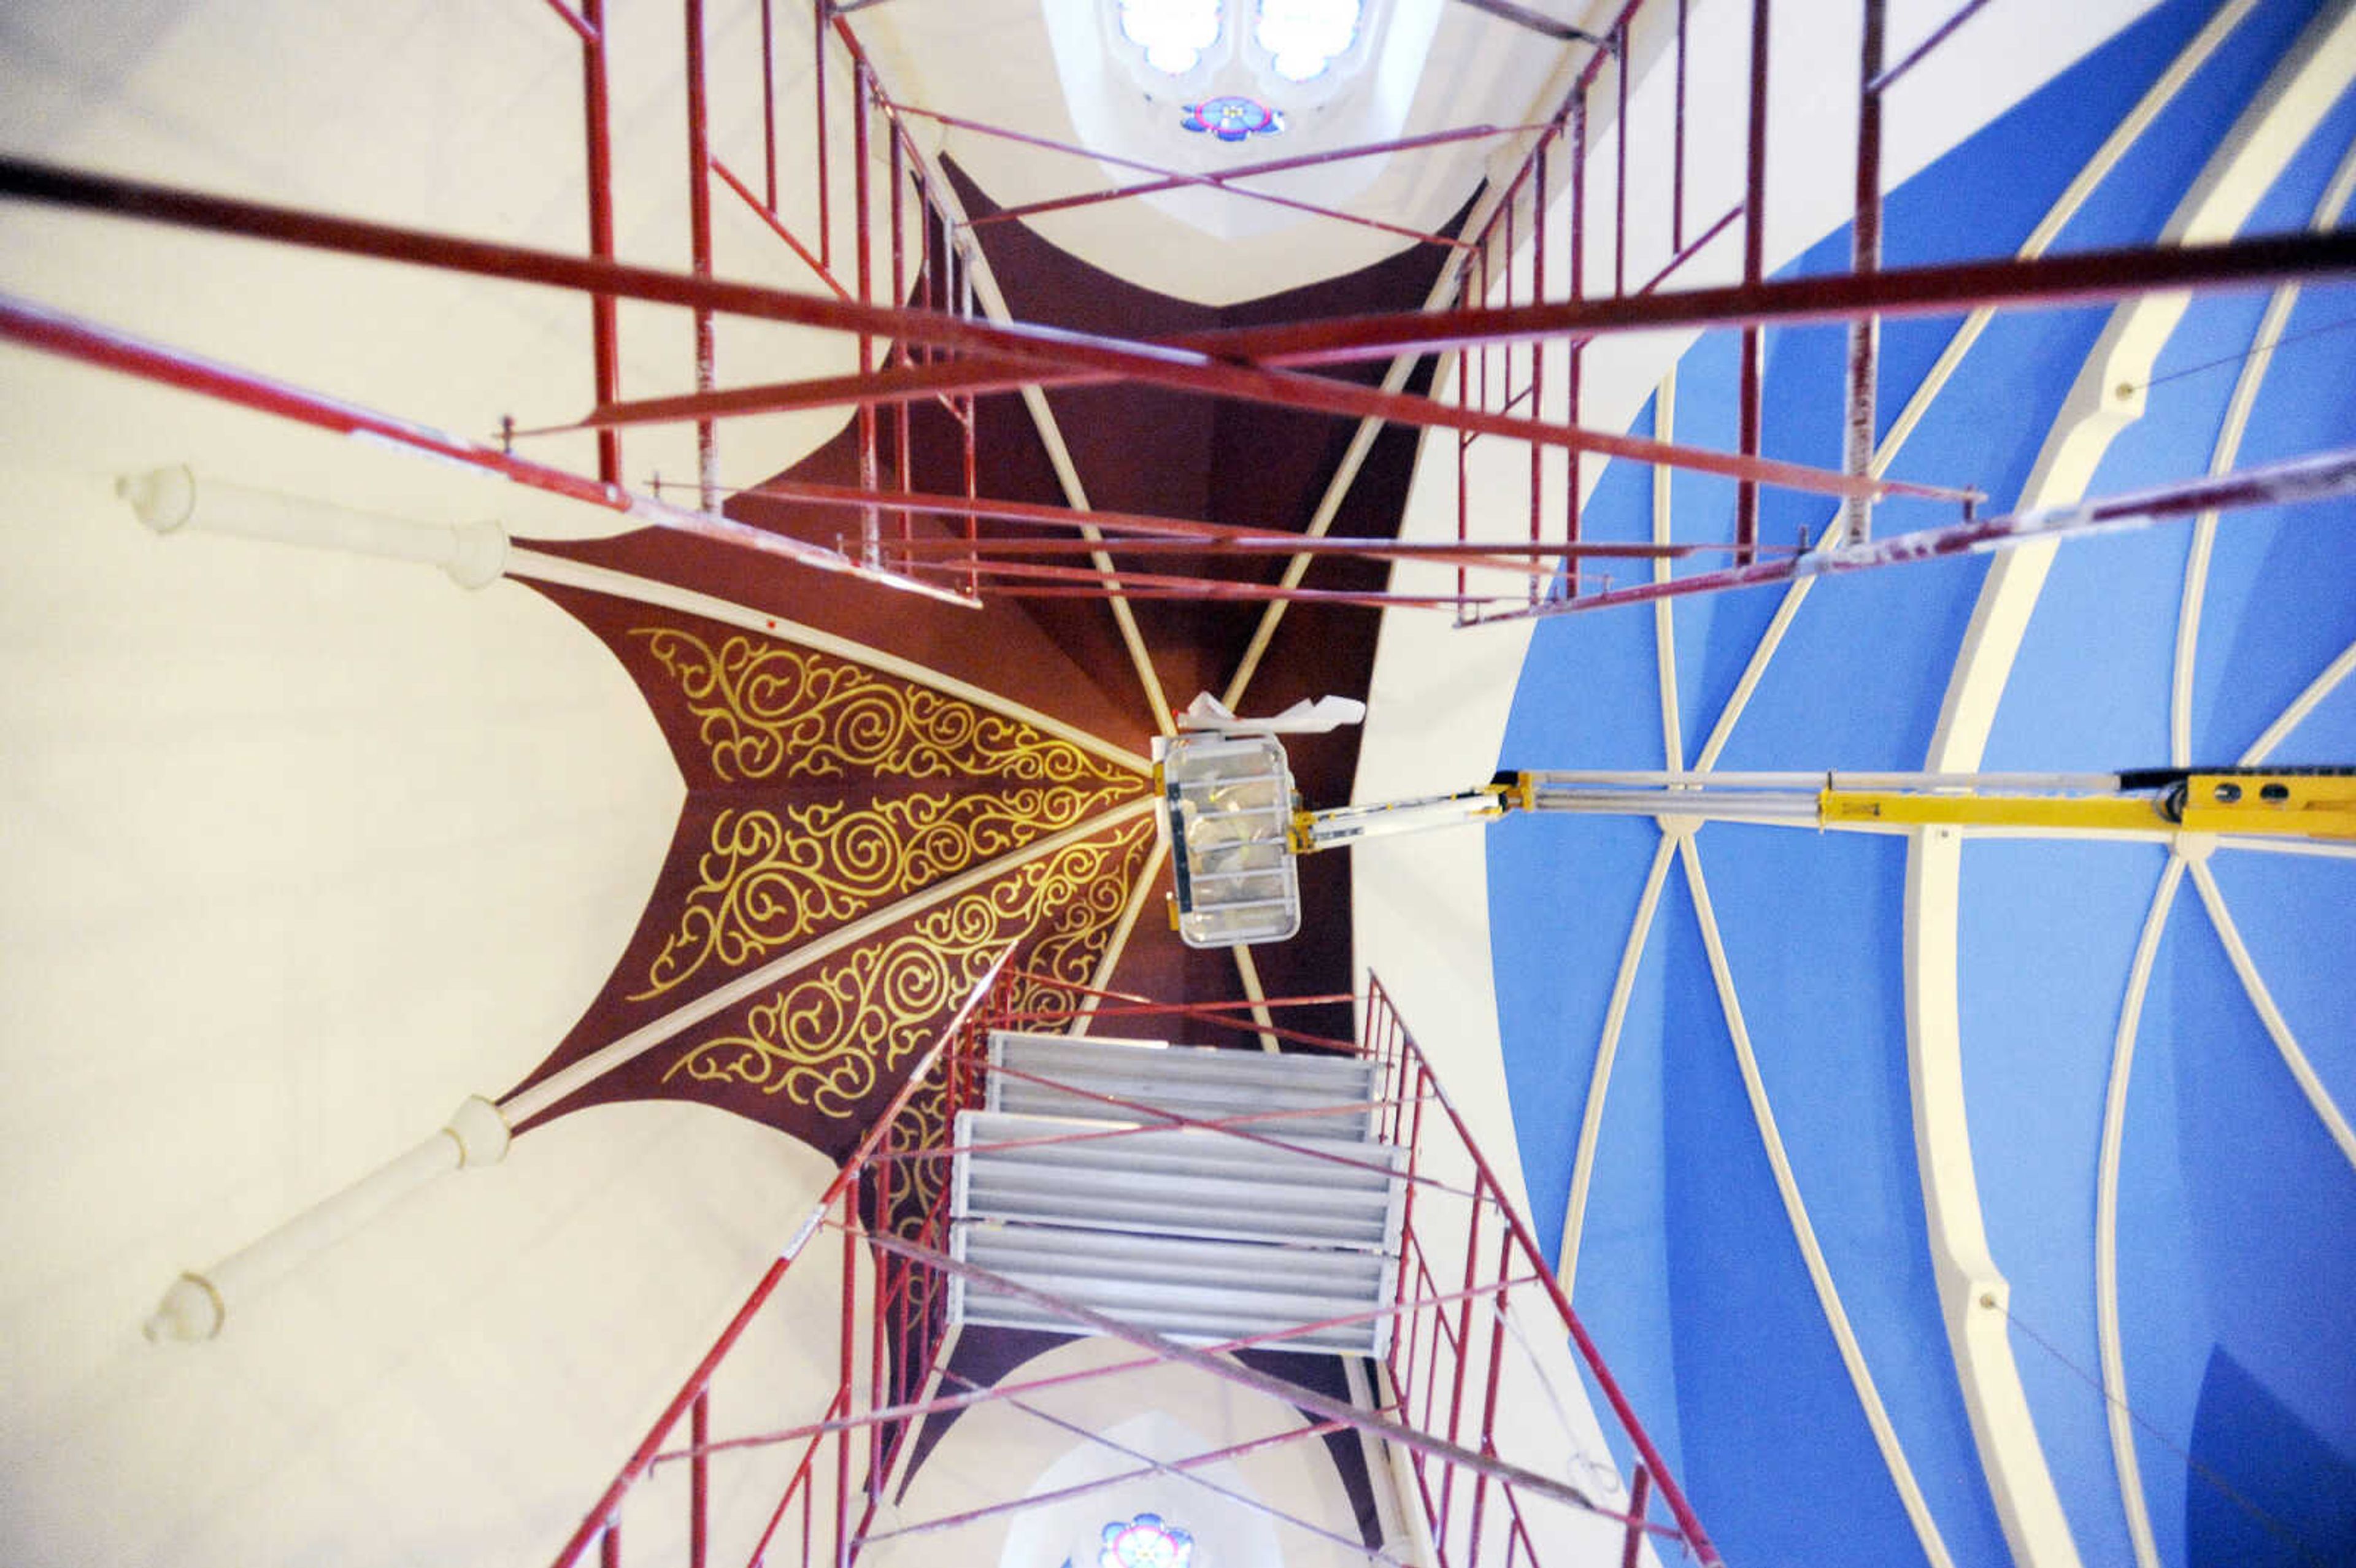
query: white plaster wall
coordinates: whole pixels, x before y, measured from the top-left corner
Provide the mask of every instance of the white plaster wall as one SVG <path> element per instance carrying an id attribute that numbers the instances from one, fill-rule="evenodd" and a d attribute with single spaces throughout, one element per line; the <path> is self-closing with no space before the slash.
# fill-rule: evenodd
<path id="1" fill-rule="evenodd" d="M 543 4 L 305 5 L 294 0 L 103 0 L 72 5 L 44 1 L 0 16 L 0 147 L 19 155 L 270 202 L 579 254 L 588 245 L 581 54 L 576 36 Z M 577 295 L 10 205 L 0 208 L 0 289 L 479 440 L 496 436 L 503 414 L 528 429 L 578 418 L 592 402 L 588 304 Z M 614 0 L 609 23 L 616 230 L 620 260 L 683 271 L 690 264 L 683 23 L 677 0 Z M 706 25 L 712 150 L 757 192 L 764 185 L 757 8 L 748 0 L 711 0 Z M 807 12 L 779 23 L 780 211 L 813 249 L 819 240 Z M 857 349 L 851 338 L 729 317 L 718 326 L 717 371 L 723 384 L 851 371 Z M 692 389 L 694 339 L 688 312 L 621 304 L 622 396 L 645 397 Z M 713 183 L 715 275 L 810 292 L 819 282 L 737 197 Z M 838 411 L 732 421 L 722 434 L 723 482 L 749 485 L 781 469 L 842 426 Z M 830 150 L 835 269 L 854 290 L 847 76 L 837 61 Z M 626 479 L 693 478 L 691 427 L 628 432 Z M 616 517 L 530 496 L 509 504 L 516 532 L 554 536 L 613 531 Z M 876 296 L 889 298 L 888 182 L 877 178 L 871 217 Z M 594 466 L 591 438 L 577 434 L 525 441 L 523 453 L 584 470 Z M 255 457 L 283 488 L 295 488 L 280 462 Z"/>
<path id="2" fill-rule="evenodd" d="M 221 1339 L 194 1350 L 158 1350 L 139 1339 L 134 1322 L 155 1285 L 212 1221 L 155 1194 L 79 1181 L 69 1199 L 92 1235 L 87 1260 L 12 1278 L 5 1318 L 7 1419 L 0 1437 L 0 1558 L 20 1563 L 546 1563 L 766 1264 L 778 1215 L 803 1204 L 824 1174 L 819 1156 L 720 1113 L 679 1105 L 599 1108 L 522 1140 L 508 1163 L 431 1189 L 240 1314 Z M 791 1324 L 833 1305 L 835 1249 L 813 1247 L 715 1393 L 715 1421 L 743 1425 L 817 1403 L 832 1358 Z M 734 1540 L 774 1494 L 781 1451 L 714 1463 L 720 1537 Z M 682 1476 L 668 1474 L 626 1513 L 625 1536 L 644 1551 L 683 1530 Z M 184 1178 L 189 1192 L 207 1185 L 201 1164 Z"/>
<path id="3" fill-rule="evenodd" d="M 536 1562 L 552 1554 L 808 1203 L 825 1162 L 773 1134 L 707 1110 L 600 1109 L 520 1139 L 504 1165 L 444 1180 L 233 1316 L 223 1339 L 187 1350 L 147 1346 L 138 1324 L 178 1270 L 204 1266 L 433 1133 L 464 1095 L 509 1088 L 572 1025 L 619 955 L 661 861 L 683 788 L 645 705 L 595 638 L 519 584 L 465 592 L 434 571 L 212 537 L 149 535 L 110 489 L 116 474 L 187 461 L 204 475 L 430 522 L 498 519 L 520 538 L 610 532 L 613 515 L 7 347 L 0 352 L 0 1559 L 12 1563 Z M 0 151 L 235 194 L 573 251 L 585 249 L 579 46 L 545 5 L 97 2 L 0 9 Z M 579 414 L 590 402 L 587 305 L 573 297 L 0 204 L 0 289 L 466 435 Z M 687 264 L 679 6 L 616 0 L 615 107 L 620 245 L 626 260 Z M 751 6 L 712 5 L 715 142 L 757 180 Z M 851 368 L 848 342 L 723 325 L 723 379 L 824 374 Z M 625 393 L 674 392 L 692 384 L 684 314 L 625 311 Z M 819 414 L 726 435 L 723 480 L 771 474 L 841 424 Z M 808 288 L 807 273 L 718 192 L 720 273 Z M 783 1409 L 801 1405 L 807 1337 L 772 1332 L 751 1364 Z M 628 476 L 691 475 L 691 437 L 629 437 Z M 832 1302 L 830 1264 L 812 1254 L 787 1290 Z M 581 470 L 594 462 L 585 436 L 527 449 Z M 760 1466 L 721 1473 L 723 1519 Z M 780 101 L 807 104 L 807 49 Z"/>

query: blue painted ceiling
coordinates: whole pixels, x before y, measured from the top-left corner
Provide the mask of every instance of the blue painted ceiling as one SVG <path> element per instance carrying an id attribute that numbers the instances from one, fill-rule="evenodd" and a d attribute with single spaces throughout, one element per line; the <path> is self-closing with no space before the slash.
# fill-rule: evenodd
<path id="1" fill-rule="evenodd" d="M 2356 1562 L 2356 1172 L 2286 1066 L 2204 899 L 2156 843 L 1976 840 L 1965 849 L 1960 981 L 1966 1107 L 1990 1248 L 2010 1287 L 2011 1344 L 2040 1441 L 2083 1562 L 2135 1563 L 2101 1381 L 2096 1309 L 2098 1151 L 2131 960 L 2157 891 L 2174 881 L 2133 1052 L 2121 1134 L 2116 1288 L 2135 1451 L 2159 1561 L 2171 1566 Z M 1517 816 L 1493 830 L 1488 855 L 1496 980 L 1512 1102 L 1536 1219 L 1557 1250 L 1614 978 L 1657 865 L 1657 912 L 1642 941 L 1599 1126 L 1575 1298 L 1733 1563 L 1926 1560 L 1797 1246 L 1685 876 L 1650 822 Z M 1956 1379 L 1933 1278 L 1910 1098 L 1901 942 L 1905 842 L 1716 825 L 1695 843 L 1765 1102 L 1847 1319 L 1939 1538 L 1959 1564 L 2008 1556 Z M 1822 581 L 1807 599 L 1717 762 L 1724 768 L 1921 768 L 1987 565 L 1976 558 Z M 2190 529 L 2180 526 L 2067 544 L 2057 556 L 1999 709 L 1984 764 L 1990 769 L 2100 769 L 2163 763 Z M 2356 503 L 2227 516 L 2208 565 L 2191 690 L 2192 760 L 2231 763 L 2356 636 Z M 1892 195 L 1886 240 L 1892 265 L 2009 253 L 2214 8 L 2167 4 Z M 2356 860 L 2222 848 L 2208 866 L 2256 973 L 2337 1105 L 2356 1107 L 2356 1009 L 2348 1005 Z M 1980 485 L 1997 510 L 2012 506 L 2107 311 L 1999 316 L 1896 459 L 1894 475 Z M 1533 641 L 1498 763 L 1515 768 L 1664 766 L 1654 613 L 1637 607 L 1544 623 Z M 2278 0 L 2257 6 L 2096 191 L 2054 249 L 2150 241 L 2318 5 Z M 2244 294 L 2197 301 L 2157 363 L 2146 415 L 2115 440 L 2087 493 L 2118 492 L 2204 472 L 2265 300 Z M 2356 287 L 2307 288 L 2286 325 L 2239 453 L 2244 465 L 2356 443 Z M 1679 602 L 1671 617 L 1685 763 L 1696 758 L 1780 602 L 1772 591 Z M 1765 449 L 1774 457 L 1839 464 L 1843 333 L 1818 327 L 1767 335 Z M 2264 197 L 2249 231 L 2303 228 L 2356 134 L 2351 92 Z M 1735 342 L 1706 336 L 1676 368 L 1676 438 L 1734 445 Z M 1879 402 L 1885 430 L 1956 327 L 1953 319 L 1891 324 L 1884 333 Z M 2286 763 L 2356 761 L 2356 680 L 2346 682 L 2274 752 Z M 1651 537 L 1650 474 L 1617 464 L 1598 483 L 1586 525 L 1599 539 Z M 1681 473 L 1670 488 L 1676 539 L 1731 538 L 1732 485 Z M 1832 518 L 1819 500 L 1771 495 L 1763 538 L 1819 537 Z M 1846 269 L 1845 230 L 1804 255 L 1794 273 Z M 1879 532 L 1946 520 L 1928 506 L 1885 504 Z"/>

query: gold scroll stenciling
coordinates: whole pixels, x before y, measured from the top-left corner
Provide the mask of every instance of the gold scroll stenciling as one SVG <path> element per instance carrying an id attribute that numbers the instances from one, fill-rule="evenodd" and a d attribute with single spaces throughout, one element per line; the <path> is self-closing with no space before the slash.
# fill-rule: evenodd
<path id="1" fill-rule="evenodd" d="M 876 1196 L 889 1199 L 884 1208 L 884 1222 L 893 1232 L 910 1240 L 922 1240 L 926 1221 L 933 1215 L 948 1172 L 945 1159 L 933 1157 L 891 1162 L 876 1167 Z M 938 1074 L 916 1092 L 898 1119 L 887 1148 L 938 1150 L 948 1148 L 950 1143 L 944 1078 Z"/>
<path id="2" fill-rule="evenodd" d="M 1025 966 L 1085 985 L 1105 951 L 1152 839 L 1152 824 L 1140 820 L 1114 837 L 1071 844 L 922 915 L 898 937 L 857 949 L 841 961 L 748 1008 L 735 1030 L 704 1040 L 683 1052 L 663 1074 L 781 1096 L 830 1118 L 847 1118 L 927 1040 L 941 1019 L 970 992 L 1007 944 L 1031 935 L 1037 938 Z"/>
<path id="3" fill-rule="evenodd" d="M 732 970 L 903 896 L 1070 826 L 1134 793 L 1135 779 L 1061 787 L 1026 786 L 1001 794 L 920 795 L 857 807 L 829 802 L 784 810 L 729 809 L 718 814 L 673 930 L 650 965 L 645 987 L 629 998 L 643 1001 L 670 990 L 708 965 Z"/>
<path id="4" fill-rule="evenodd" d="M 750 635 L 729 635 L 715 646 L 691 633 L 677 628 L 640 627 L 629 632 L 677 681 L 715 773 L 724 782 L 836 777 L 857 773 L 911 778 L 994 777 L 1026 783 L 1090 786 L 1136 783 L 1137 774 L 1033 726 L 924 687 L 885 677 L 856 664 Z"/>

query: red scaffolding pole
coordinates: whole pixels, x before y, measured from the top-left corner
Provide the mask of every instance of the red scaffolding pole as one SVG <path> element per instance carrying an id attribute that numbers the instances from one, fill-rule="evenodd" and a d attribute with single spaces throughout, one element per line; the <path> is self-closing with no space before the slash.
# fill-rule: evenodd
<path id="1" fill-rule="evenodd" d="M 1879 267 L 1879 124 L 1883 96 L 1986 5 L 1964 0 L 1896 65 L 1883 63 L 1880 0 L 1862 0 L 1853 268 L 1838 277 L 1765 278 L 1770 0 L 1751 0 L 1744 198 L 1696 233 L 1687 225 L 1688 0 L 1624 0 L 1600 34 L 1538 28 L 1590 53 L 1553 116 L 1525 125 L 1471 124 L 1199 175 L 894 101 L 840 4 L 812 0 L 817 234 L 809 245 L 781 217 L 773 0 L 759 5 L 763 191 L 732 171 L 710 140 L 702 0 L 684 0 L 691 270 L 680 274 L 616 262 L 605 0 L 544 0 L 582 48 L 589 247 L 580 257 L 375 224 L 0 158 L 0 193 L 82 210 L 579 291 L 590 296 L 593 411 L 586 419 L 530 432 L 595 431 L 597 483 L 16 302 L 6 329 L 19 340 L 257 409 L 490 467 L 541 487 L 808 564 L 862 574 L 947 599 L 1120 596 L 1454 605 L 1466 623 L 1546 613 L 1581 592 L 1580 489 L 1585 452 L 1722 476 L 1736 482 L 1735 567 L 1594 595 L 1599 605 L 1914 559 L 1935 548 L 1793 560 L 1758 539 L 1758 487 L 1770 484 L 1842 499 L 1851 544 L 1869 541 L 1871 502 L 1901 495 L 1973 506 L 1967 491 L 1873 477 L 1875 336 L 1880 318 L 1982 308 L 2086 305 L 2161 289 L 2257 287 L 2356 274 L 2356 236 L 2341 231 L 1890 270 Z M 1155 343 L 974 319 L 958 232 L 908 127 L 915 119 L 1139 168 L 1146 182 L 1008 208 L 984 223 L 1190 187 L 1286 202 L 1246 182 L 1343 161 L 1521 136 L 1520 161 L 1462 238 L 1376 222 L 1402 237 L 1449 245 L 1456 308 L 1200 333 Z M 976 496 L 975 398 L 994 391 L 1123 380 L 1344 417 L 1453 431 L 1459 443 L 1458 583 L 1452 595 L 1306 589 L 1190 573 L 1108 573 L 1004 559 L 1026 546 L 981 524 L 1092 520 L 1017 517 Z M 718 427 L 732 416 L 841 404 L 856 408 L 862 529 L 856 554 L 813 549 L 720 518 Z M 1582 349 L 1595 336 L 1669 328 L 1732 328 L 1743 337 L 1737 450 L 1729 453 L 1580 429 Z M 1770 460 L 1761 453 L 1760 334 L 1772 324 L 1848 324 L 1847 440 L 1841 473 Z M 721 389 L 713 371 L 717 318 L 734 315 L 844 331 L 859 341 L 861 369 L 851 376 Z M 678 397 L 621 399 L 616 305 L 623 298 L 680 305 L 693 316 L 693 391 Z M 735 284 L 711 276 L 712 179 L 730 188 L 831 290 L 831 296 Z M 1471 443 L 1491 435 L 1527 443 L 1528 549 L 1483 545 L 1472 534 Z M 671 420 L 696 428 L 698 508 L 669 508 L 621 490 L 621 428 Z M 833 275 L 828 95 L 837 53 L 850 62 L 855 278 Z M 1461 362 L 1455 405 L 1302 373 L 1313 367 L 1454 352 Z M 946 406 L 963 443 L 964 500 L 914 495 L 912 400 Z M 1673 119 L 1665 147 L 1633 134 L 1631 94 L 1640 57 L 1674 66 Z M 1603 239 L 1589 230 L 1588 165 L 1603 118 L 1611 133 L 1610 294 L 1587 293 Z M 1720 288 L 1668 290 L 1661 284 L 1740 219 L 1742 281 Z M 877 299 L 869 119 L 881 112 L 889 160 L 890 300 Z M 1657 177 L 1669 187 L 1666 262 L 1631 254 L 1629 193 Z M 1285 553 L 1396 560 L 1448 549 L 1376 549 L 1373 541 L 1318 541 Z M 1564 522 L 1549 549 L 1543 450 L 1563 452 Z M 1547 419 L 1547 345 L 1567 349 L 1563 419 Z M 1200 553 L 1241 560 L 1280 550 L 1234 535 Z M 962 519 L 963 539 L 915 538 L 916 514 Z M 914 193 L 922 236 L 911 284 L 905 202 Z M 893 463 L 880 459 L 881 410 L 892 408 Z M 1548 220 L 1558 179 L 1569 196 L 1563 233 Z M 1550 259 L 1568 246 L 1567 292 L 1557 293 Z M 1173 544 L 1140 539 L 1134 555 L 1182 555 Z M 1484 592 L 1472 570 L 1513 573 Z M 891 542 L 878 526 L 884 509 L 901 518 Z M 1514 254 L 1528 249 L 1526 297 Z"/>
<path id="2" fill-rule="evenodd" d="M 944 1533 L 1154 1473 L 1180 1477 L 1275 1446 L 1353 1431 L 1396 1452 L 1441 1568 L 1559 1563 L 1567 1546 L 1533 1526 L 1528 1508 L 1540 1499 L 1597 1515 L 1630 1542 L 1650 1534 L 1708 1564 L 1719 1562 L 1712 1543 L 1560 1289 L 1518 1212 L 1376 981 L 1366 993 L 1363 1037 L 1344 1049 L 1370 1061 L 1379 1088 L 1372 1124 L 1400 1153 L 1381 1166 L 1406 1183 L 1392 1254 L 1396 1288 L 1365 1310 L 1215 1344 L 1186 1344 L 969 1262 L 949 1243 L 950 1183 L 920 1176 L 947 1159 L 961 1109 L 980 1104 L 986 1078 L 1010 1071 L 988 1048 L 990 1032 L 1107 999 L 1139 1016 L 1161 1011 L 1175 1021 L 1220 1012 L 1205 1004 L 1171 1005 L 1013 971 L 992 973 L 917 1062 L 846 1164 L 555 1559 L 568 1568 L 595 1541 L 608 1562 L 620 1562 L 624 1510 L 636 1488 L 663 1464 L 689 1464 L 691 1552 L 711 1540 L 717 1467 L 778 1447 L 797 1456 L 755 1553 L 776 1553 L 780 1522 L 802 1511 L 802 1565 L 851 1563 L 863 1543 L 906 1535 Z M 777 1309 L 779 1283 L 819 1228 L 836 1229 L 846 1249 L 834 1324 L 836 1380 L 817 1419 L 780 1430 L 714 1435 L 711 1392 L 755 1318 Z M 922 1469 L 907 1466 L 908 1441 L 927 1418 L 995 1403 L 1140 1461 L 1141 1468 L 1033 1496 L 1010 1476 L 1009 1497 L 904 1521 L 882 1507 L 923 1497 Z M 1157 1457 L 1104 1441 L 1087 1423 L 1027 1403 L 1038 1392 L 1117 1380 L 1147 1368 L 1175 1369 L 1257 1393 L 1302 1413 L 1300 1425 L 1182 1458 Z M 1589 1371 L 1641 1461 L 1624 1508 L 1559 1473 L 1560 1449 L 1548 1438 L 1542 1464 L 1500 1423 L 1518 1332 L 1507 1337 L 1507 1312 L 1554 1324 Z M 1127 1342 L 1142 1354 L 1072 1371 L 982 1384 L 944 1363 L 946 1285 L 960 1278 L 1031 1303 L 1077 1330 Z M 1231 1358 L 1359 1320 L 1393 1323 L 1380 1355 L 1390 1393 L 1378 1408 L 1342 1400 Z M 1104 1102 L 1098 1118 L 1137 1115 L 1140 1121 L 1073 1123 L 1068 1136 L 1098 1140 L 1186 1127 L 1181 1136 L 1258 1138 L 1246 1124 L 1302 1116 L 1301 1107 L 1207 1120 L 1047 1079 L 1054 1091 Z M 1282 1522 L 1396 1563 L 1383 1543 L 1342 1534 L 1355 1522 L 1300 1518 L 1248 1497 L 1241 1499 Z M 1332 1004 L 1321 997 L 1271 1000 L 1274 1010 Z M 1469 1172 L 1469 1180 L 1434 1181 L 1438 1168 Z M 1550 1376 L 1537 1361 L 1512 1381 Z M 1648 1517 L 1655 1491 L 1670 1520 Z M 1390 1468 L 1376 1466 L 1369 1484 L 1387 1485 Z"/>

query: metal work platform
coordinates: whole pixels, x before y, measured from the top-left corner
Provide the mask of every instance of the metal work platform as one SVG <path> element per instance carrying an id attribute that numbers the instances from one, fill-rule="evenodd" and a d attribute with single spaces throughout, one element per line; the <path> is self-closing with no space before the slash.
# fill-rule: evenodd
<path id="1" fill-rule="evenodd" d="M 1199 1468 L 1355 1432 L 1378 1520 L 1309 1519 L 1259 1499 L 1251 1505 L 1280 1524 L 1390 1568 L 1539 1568 L 1643 1559 L 1647 1541 L 1713 1565 L 1717 1552 L 1498 1181 L 1377 982 L 1365 997 L 1361 1038 L 1326 1040 L 1275 1023 L 1294 1051 L 1256 1050 L 1264 1023 L 1220 1004 L 1171 1004 L 1013 971 L 988 978 L 913 1068 L 892 1102 L 560 1553 L 556 1564 L 623 1562 L 620 1542 L 634 1511 L 676 1507 L 678 1493 L 645 1485 L 661 1465 L 686 1463 L 691 1541 L 704 1542 L 716 1468 L 768 1455 L 768 1473 L 788 1477 L 749 1560 L 851 1567 L 866 1547 L 924 1533 L 952 1535 L 1147 1472 L 1189 1486 Z M 1031 1402 L 1087 1381 L 1147 1374 L 1201 1379 L 1230 1402 L 1248 1392 L 1297 1424 L 1257 1437 L 1031 1494 L 1015 1477 L 1006 1497 L 926 1514 L 925 1434 L 935 1419 L 995 1403 L 1134 1462 L 1138 1450 Z M 712 1393 L 740 1340 L 779 1312 L 778 1287 L 810 1240 L 839 1235 L 842 1260 L 837 1382 L 804 1420 L 723 1435 L 712 1432 Z M 980 1379 L 949 1361 L 977 1334 L 1022 1328 L 1120 1344 L 1121 1355 L 1044 1376 L 1016 1367 Z M 1179 1029 L 1230 1030 L 1237 1050 L 1048 1033 L 1100 1011 Z M 1340 1359 L 1352 1397 L 1291 1380 L 1237 1353 L 1280 1349 Z M 1582 1369 L 1635 1458 L 1622 1479 L 1596 1430 L 1573 1428 Z M 1343 997 L 1271 999 L 1275 1016 Z M 731 1409 L 775 1408 L 760 1389 Z"/>
<path id="2" fill-rule="evenodd" d="M 989 1110 L 959 1112 L 955 1129 L 949 1255 L 1023 1288 L 1019 1294 L 984 1278 L 950 1280 L 948 1324 L 1089 1331 L 1037 1298 L 1054 1295 L 1183 1344 L 1211 1344 L 1275 1335 L 1290 1348 L 1379 1357 L 1387 1349 L 1404 1195 L 1405 1151 L 1373 1136 L 1373 1064 L 1364 1058 L 1211 1049 L 1000 1031 L 990 1037 Z M 1034 1115 L 994 1109 L 1010 1102 Z"/>

